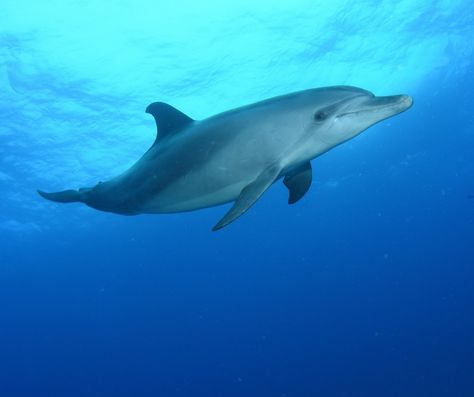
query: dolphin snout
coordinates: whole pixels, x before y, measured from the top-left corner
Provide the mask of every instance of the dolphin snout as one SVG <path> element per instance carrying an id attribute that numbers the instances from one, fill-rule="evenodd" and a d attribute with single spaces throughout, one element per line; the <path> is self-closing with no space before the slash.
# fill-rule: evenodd
<path id="1" fill-rule="evenodd" d="M 406 109 L 410 108 L 413 104 L 413 99 L 411 96 L 407 95 L 396 95 L 390 98 L 393 98 L 393 102 L 394 104 L 398 104 L 405 109 Z"/>
<path id="2" fill-rule="evenodd" d="M 404 105 L 406 109 L 410 108 L 413 104 L 413 102 L 414 102 L 412 97 L 408 95 L 400 95 L 400 102 Z"/>
<path id="3" fill-rule="evenodd" d="M 411 96 L 407 95 L 394 95 L 392 96 L 381 96 L 375 97 L 370 99 L 370 106 L 381 109 L 391 109 L 399 112 L 409 109 L 413 104 L 413 100 Z"/>
<path id="4" fill-rule="evenodd" d="M 384 106 L 382 105 L 402 104 L 411 105 L 413 101 L 410 95 L 393 95 L 391 96 L 377 96 L 371 99 L 373 105 L 377 105 Z"/>

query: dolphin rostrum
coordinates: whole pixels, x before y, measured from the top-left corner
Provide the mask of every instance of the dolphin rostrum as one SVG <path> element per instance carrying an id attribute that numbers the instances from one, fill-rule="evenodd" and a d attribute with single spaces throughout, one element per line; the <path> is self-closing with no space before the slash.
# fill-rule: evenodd
<path id="1" fill-rule="evenodd" d="M 273 98 L 225 112 L 200 121 L 194 120 L 166 103 L 156 102 L 147 107 L 146 111 L 155 118 L 157 129 L 156 140 L 146 153 L 129 169 L 117 177 L 90 188 L 49 193 L 38 191 L 43 198 L 58 202 L 82 202 L 95 209 L 127 215 L 146 213 L 168 213 L 188 211 L 234 202 L 231 208 L 212 230 L 217 230 L 231 223 L 251 207 L 274 182 L 281 178 L 289 191 L 289 203 L 293 204 L 302 198 L 310 187 L 312 180 L 311 160 L 338 145 L 354 137 L 375 123 L 400 113 L 411 107 L 413 100 L 407 95 L 378 97 L 366 90 L 347 86 L 336 86 L 306 90 Z"/>

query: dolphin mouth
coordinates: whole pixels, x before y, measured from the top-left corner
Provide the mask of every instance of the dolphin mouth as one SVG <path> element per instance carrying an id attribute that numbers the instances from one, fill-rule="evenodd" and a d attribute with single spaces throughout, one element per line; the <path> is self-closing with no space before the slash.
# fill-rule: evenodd
<path id="1" fill-rule="evenodd" d="M 364 115 L 364 114 L 376 112 L 383 113 L 387 116 L 383 118 L 391 117 L 400 113 L 412 107 L 413 103 L 413 98 L 408 95 L 395 95 L 391 96 L 383 96 L 379 97 L 375 96 L 369 98 L 365 97 L 363 103 L 361 103 L 358 109 L 343 113 L 338 116 L 339 117 Z"/>

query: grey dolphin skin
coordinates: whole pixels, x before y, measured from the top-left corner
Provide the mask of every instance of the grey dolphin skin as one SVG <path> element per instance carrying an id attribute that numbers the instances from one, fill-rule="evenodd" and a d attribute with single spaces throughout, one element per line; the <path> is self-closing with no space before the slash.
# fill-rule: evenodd
<path id="1" fill-rule="evenodd" d="M 376 123 L 400 113 L 411 107 L 413 102 L 411 96 L 403 95 L 379 97 L 363 89 L 347 86 L 336 86 L 306 90 L 277 97 L 222 113 L 200 121 L 194 120 L 166 103 L 156 102 L 148 106 L 146 111 L 155 118 L 157 129 L 156 140 L 146 153 L 129 169 L 119 176 L 90 188 L 49 193 L 38 191 L 41 196 L 49 200 L 62 203 L 81 202 L 95 209 L 127 215 L 147 213 L 168 213 L 190 211 L 232 202 L 233 206 L 212 229 L 217 230 L 229 224 L 249 209 L 275 181 L 281 178 L 289 191 L 289 203 L 293 204 L 302 198 L 310 187 L 312 180 L 311 160 L 357 135 Z"/>

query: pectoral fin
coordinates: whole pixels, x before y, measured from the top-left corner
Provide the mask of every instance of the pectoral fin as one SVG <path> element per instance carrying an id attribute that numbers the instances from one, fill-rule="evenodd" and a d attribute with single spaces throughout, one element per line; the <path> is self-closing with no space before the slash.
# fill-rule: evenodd
<path id="1" fill-rule="evenodd" d="M 278 177 L 281 170 L 279 166 L 271 166 L 263 171 L 255 180 L 243 189 L 232 207 L 222 219 L 216 224 L 212 230 L 214 231 L 218 230 L 232 222 L 240 216 L 250 208 L 271 185 Z"/>
<path id="2" fill-rule="evenodd" d="M 310 188 L 312 181 L 312 169 L 311 164 L 309 161 L 298 168 L 297 168 L 287 175 L 285 177 L 283 181 L 285 185 L 289 191 L 289 198 L 288 203 L 293 204 L 300 200 Z"/>

